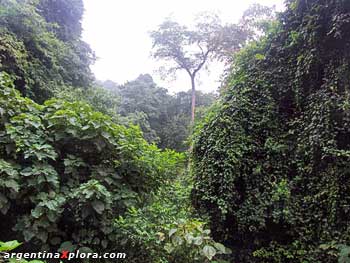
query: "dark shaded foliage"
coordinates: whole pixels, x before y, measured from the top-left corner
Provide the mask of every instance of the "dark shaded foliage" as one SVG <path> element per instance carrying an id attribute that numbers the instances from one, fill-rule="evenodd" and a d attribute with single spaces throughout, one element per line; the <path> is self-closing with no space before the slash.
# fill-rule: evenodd
<path id="1" fill-rule="evenodd" d="M 80 26 L 81 15 L 83 11 L 81 3 L 68 1 L 71 4 L 57 9 L 53 5 L 62 1 L 50 1 L 46 0 L 39 3 L 40 7 L 36 6 L 35 2 L 15 0 L 2 0 L 0 3 L 0 70 L 5 71 L 16 77 L 15 80 L 16 88 L 25 96 L 32 98 L 39 103 L 51 97 L 64 86 L 81 87 L 86 87 L 90 85 L 93 78 L 89 68 L 94 59 L 94 56 L 89 46 L 80 39 L 80 30 L 75 28 Z M 74 11 L 75 9 L 78 16 L 73 19 L 77 20 L 73 23 L 71 17 L 62 16 Z M 55 21 L 58 16 L 62 20 L 66 21 L 66 24 L 59 23 L 63 21 Z M 66 12 L 60 12 L 65 8 Z M 66 32 L 67 36 L 62 34 Z"/>
<path id="2" fill-rule="evenodd" d="M 319 247 L 323 244 L 350 244 L 350 176 L 349 171 L 350 139 L 350 2 L 343 0 L 289 0 L 287 4 L 287 10 L 279 16 L 279 21 L 262 41 L 252 44 L 239 55 L 223 96 L 221 105 L 212 112 L 197 133 L 193 150 L 193 171 L 196 179 L 192 197 L 197 208 L 209 214 L 212 230 L 216 238 L 234 250 L 234 262 L 336 262 L 336 258 Z"/>

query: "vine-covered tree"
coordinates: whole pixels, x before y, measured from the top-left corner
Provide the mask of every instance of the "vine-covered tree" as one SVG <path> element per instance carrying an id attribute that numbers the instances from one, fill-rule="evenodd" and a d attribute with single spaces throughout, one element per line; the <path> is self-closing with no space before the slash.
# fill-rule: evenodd
<path id="1" fill-rule="evenodd" d="M 209 114 L 206 121 L 198 131 L 193 148 L 193 170 L 195 177 L 195 184 L 192 196 L 196 207 L 209 214 L 212 232 L 217 239 L 223 241 L 233 249 L 233 262 L 251 263 L 342 262 L 349 262 L 350 226 L 350 138 L 350 1 L 328 0 L 287 0 L 287 9 L 261 41 L 251 43 L 237 58 L 220 106 Z"/>

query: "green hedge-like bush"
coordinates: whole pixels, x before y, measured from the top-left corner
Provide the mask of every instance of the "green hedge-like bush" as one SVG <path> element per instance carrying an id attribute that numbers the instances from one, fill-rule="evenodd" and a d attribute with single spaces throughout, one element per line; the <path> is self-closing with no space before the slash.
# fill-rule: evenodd
<path id="1" fill-rule="evenodd" d="M 155 145 L 149 145 L 143 138 L 138 127 L 127 128 L 112 122 L 109 117 L 94 111 L 86 104 L 79 102 L 68 102 L 52 99 L 40 106 L 27 98 L 22 98 L 14 88 L 8 75 L 1 73 L 0 80 L 0 227 L 2 240 L 17 239 L 25 242 L 27 249 L 57 249 L 62 243 L 86 247 L 98 251 L 117 250 L 116 231 L 113 225 L 114 219 L 125 212 L 129 207 L 147 199 L 148 195 L 165 182 L 175 177 L 182 165 L 183 155 L 170 151 L 160 151 Z"/>
<path id="2" fill-rule="evenodd" d="M 217 240 L 232 248 L 234 255 L 233 262 L 336 262 L 336 254 L 322 248 L 337 244 L 349 245 L 350 239 L 350 53 L 350 1 L 340 0 L 288 0 L 286 11 L 279 16 L 279 20 L 263 40 L 253 43 L 238 56 L 220 105 L 210 113 L 196 135 L 193 150 L 193 168 L 195 182 L 192 199 L 198 209 L 209 214 L 212 232 Z"/>

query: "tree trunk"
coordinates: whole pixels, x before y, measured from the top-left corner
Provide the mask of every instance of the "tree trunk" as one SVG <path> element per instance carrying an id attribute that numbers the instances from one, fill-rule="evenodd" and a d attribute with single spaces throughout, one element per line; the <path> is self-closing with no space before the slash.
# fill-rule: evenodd
<path id="1" fill-rule="evenodd" d="M 195 83 L 195 76 L 193 76 L 195 75 L 191 76 L 191 80 L 192 94 L 191 112 L 191 123 L 194 124 L 195 116 L 195 106 L 196 100 Z"/>

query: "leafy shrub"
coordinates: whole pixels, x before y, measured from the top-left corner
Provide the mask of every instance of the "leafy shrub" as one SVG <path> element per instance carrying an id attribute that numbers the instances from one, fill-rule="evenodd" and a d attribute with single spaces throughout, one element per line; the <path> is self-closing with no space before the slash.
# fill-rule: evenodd
<path id="1" fill-rule="evenodd" d="M 158 233 L 160 241 L 165 241 L 164 249 L 171 255 L 169 262 L 227 262 L 216 257 L 219 255 L 226 254 L 230 254 L 232 250 L 230 250 L 220 243 L 214 241 L 210 235 L 210 229 L 204 229 L 204 222 L 189 219 L 191 220 L 181 220 L 175 223 L 170 230 L 165 233 L 160 232 Z M 215 257 L 217 260 L 214 260 Z"/>
<path id="2" fill-rule="evenodd" d="M 349 174 L 350 128 L 350 61 L 350 1 L 288 0 L 286 11 L 279 16 L 279 20 L 262 41 L 253 43 L 238 56 L 220 104 L 209 116 L 196 135 L 193 150 L 193 171 L 195 175 L 193 202 L 200 212 L 209 213 L 211 229 L 215 238 L 233 249 L 233 262 L 336 262 L 336 258 L 325 253 L 319 246 L 326 243 L 350 244 L 350 178 Z"/>
<path id="3" fill-rule="evenodd" d="M 140 130 L 136 127 L 127 128 L 112 122 L 110 118 L 101 113 L 92 111 L 87 104 L 80 102 L 69 102 L 52 99 L 40 105 L 27 98 L 22 98 L 14 88 L 8 75 L 1 73 L 0 78 L 0 225 L 3 237 L 14 237 L 29 244 L 27 249 L 55 249 L 67 241 L 79 247 L 87 247 L 99 252 L 116 247 L 116 233 L 113 223 L 114 219 L 125 212 L 128 208 L 137 203 L 146 201 L 150 193 L 175 176 L 182 165 L 183 155 L 170 151 L 160 151 L 155 145 L 150 145 L 142 138 Z"/>
<path id="4" fill-rule="evenodd" d="M 142 206 L 138 208 L 134 207 L 129 209 L 125 215 L 119 217 L 116 221 L 116 227 L 118 230 L 120 243 L 129 249 L 129 259 L 133 262 L 177 263 L 198 262 L 225 262 L 223 261 L 213 261 L 220 255 L 231 252 L 221 244 L 214 241 L 210 235 L 210 230 L 205 229 L 205 222 L 195 217 L 190 202 L 189 195 L 192 188 L 187 179 L 182 176 L 175 181 L 165 185 L 155 193 L 150 203 Z"/>

